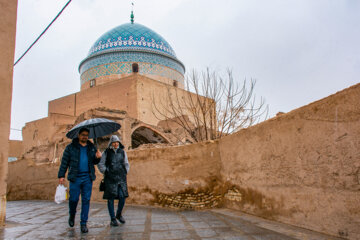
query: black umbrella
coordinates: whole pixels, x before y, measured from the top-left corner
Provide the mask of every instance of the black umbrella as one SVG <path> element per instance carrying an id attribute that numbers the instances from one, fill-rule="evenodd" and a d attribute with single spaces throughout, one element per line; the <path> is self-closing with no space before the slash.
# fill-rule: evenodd
<path id="1" fill-rule="evenodd" d="M 89 138 L 92 138 L 96 140 L 97 137 L 101 137 L 112 133 L 115 132 L 120 129 L 121 125 L 118 123 L 108 119 L 104 118 L 96 118 L 92 119 L 86 120 L 78 124 L 71 129 L 66 135 L 67 138 L 73 139 L 77 137 L 80 129 L 85 128 L 89 129 Z"/>

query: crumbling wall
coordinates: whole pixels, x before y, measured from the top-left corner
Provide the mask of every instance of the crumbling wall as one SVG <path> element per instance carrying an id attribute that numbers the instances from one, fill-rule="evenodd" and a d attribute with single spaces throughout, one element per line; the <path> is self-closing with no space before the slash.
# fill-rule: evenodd
<path id="1" fill-rule="evenodd" d="M 53 200 L 54 198 L 56 187 L 58 183 L 57 173 L 60 164 L 37 164 L 32 160 L 28 160 L 22 159 L 17 161 L 9 163 L 9 170 L 7 194 L 8 200 L 23 200 L 32 199 Z"/>
<path id="2" fill-rule="evenodd" d="M 37 164 L 52 163 L 61 160 L 63 149 L 72 141 L 64 136 L 73 126 L 87 119 L 96 118 L 106 118 L 118 122 L 122 127 L 118 130 L 117 134 L 121 137 L 122 143 L 126 146 L 126 150 L 130 149 L 132 144 L 132 132 L 140 126 L 155 130 L 167 137 L 162 128 L 149 125 L 128 116 L 126 111 L 101 107 L 99 108 L 91 109 L 81 114 L 77 117 L 54 113 L 50 113 L 49 117 L 26 123 L 26 125 L 23 129 L 23 140 L 21 143 L 22 148 L 18 147 L 16 152 L 18 159 L 23 158 L 29 160 L 33 160 Z M 98 139 L 98 141 L 100 150 L 104 150 L 107 146 L 109 139 L 108 135 Z M 154 137 L 150 134 L 149 138 L 150 142 Z M 14 146 L 15 142 L 11 142 Z M 173 142 L 168 143 L 173 145 Z"/>
<path id="3" fill-rule="evenodd" d="M 22 141 L 16 140 L 9 140 L 9 151 L 8 156 L 10 157 L 14 157 L 18 158 L 22 155 L 23 151 L 23 146 Z"/>
<path id="4" fill-rule="evenodd" d="M 219 170 L 220 166 L 218 146 L 218 143 L 213 143 L 207 142 L 184 146 L 180 146 L 164 148 L 158 148 L 129 151 L 128 156 L 131 162 L 131 170 L 128 179 L 130 191 L 133 196 L 132 202 L 137 203 L 146 204 L 151 203 L 165 206 L 178 207 L 182 204 L 184 208 L 190 208 L 202 205 L 207 200 L 213 200 L 204 198 L 192 199 L 190 197 L 196 197 L 198 193 L 217 195 L 220 191 L 221 181 Z M 171 201 L 178 196 L 182 196 L 179 202 Z"/>
<path id="5" fill-rule="evenodd" d="M 220 165 L 218 142 L 208 142 L 178 147 L 162 148 L 157 148 L 128 151 L 128 156 L 131 167 L 128 177 L 128 183 L 130 196 L 127 202 L 132 203 L 157 205 L 175 208 L 198 209 L 206 207 L 213 207 L 221 204 L 221 196 L 223 193 L 219 169 Z M 7 195 L 10 200 L 35 199 L 42 199 L 49 200 L 53 199 L 57 183 L 58 183 L 57 174 L 60 162 L 49 164 L 38 164 L 31 160 L 23 159 L 15 162 L 9 163 L 9 184 Z M 98 169 L 96 173 L 97 178 L 93 185 L 92 201 L 102 201 L 102 193 L 98 189 L 102 176 Z"/>
<path id="6" fill-rule="evenodd" d="M 226 137 L 218 141 L 179 146 L 128 151 L 131 168 L 128 178 L 130 196 L 127 203 L 149 204 L 186 209 L 200 209 L 210 207 L 224 207 L 236 209 L 262 217 L 330 234 L 353 239 L 360 239 L 360 137 L 360 83 L 348 89 L 306 106 Z M 24 160 L 9 164 L 8 198 L 13 200 L 18 199 L 52 199 L 57 181 L 58 163 L 42 165 L 37 168 Z M 94 183 L 92 200 L 102 200 L 102 194 L 97 191 L 102 174 L 97 173 L 98 178 Z"/>
<path id="7" fill-rule="evenodd" d="M 51 113 L 48 117 L 26 123 L 25 128 L 24 126 L 22 131 L 23 141 L 23 149 L 24 153 L 28 152 L 37 147 L 43 147 L 50 144 L 54 143 L 63 139 L 66 133 L 70 129 L 69 127 L 73 124 L 77 117 L 60 114 Z"/>
<path id="8" fill-rule="evenodd" d="M 127 151 L 131 167 L 128 177 L 128 184 L 130 196 L 127 202 L 131 203 L 151 205 L 157 205 L 174 208 L 193 209 L 216 206 L 221 204 L 220 197 L 222 193 L 220 171 L 219 173 L 220 163 L 218 146 L 218 142 L 209 142 L 183 146 L 178 146 Z M 98 178 L 94 183 L 93 200 L 102 200 L 102 193 L 98 191 L 98 187 L 102 178 L 101 174 L 97 173 Z"/>
<path id="9" fill-rule="evenodd" d="M 220 142 L 220 150 L 222 165 L 221 173 L 226 185 L 231 188 L 225 196 L 225 207 L 234 208 L 256 215 L 334 235 L 356 239 L 360 239 L 360 108 L 360 85 L 357 85 L 336 94 L 260 124 L 224 138 Z"/>

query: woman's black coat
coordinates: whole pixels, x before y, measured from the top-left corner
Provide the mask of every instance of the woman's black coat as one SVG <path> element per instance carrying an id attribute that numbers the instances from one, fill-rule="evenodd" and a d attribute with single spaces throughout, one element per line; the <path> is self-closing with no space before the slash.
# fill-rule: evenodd
<path id="1" fill-rule="evenodd" d="M 124 197 L 128 197 L 127 180 L 126 176 L 127 172 L 125 165 L 125 152 L 120 146 L 116 151 L 116 152 L 112 149 L 108 148 L 105 150 L 106 158 L 105 164 L 106 168 L 104 175 L 105 190 L 104 192 L 103 199 L 119 199 L 118 186 L 119 184 L 123 193 Z"/>

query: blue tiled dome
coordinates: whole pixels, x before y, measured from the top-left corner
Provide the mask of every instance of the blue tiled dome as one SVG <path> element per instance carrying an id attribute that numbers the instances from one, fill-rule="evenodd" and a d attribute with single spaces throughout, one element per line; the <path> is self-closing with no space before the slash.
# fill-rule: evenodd
<path id="1" fill-rule="evenodd" d="M 89 52 L 88 57 L 102 53 L 116 51 L 123 51 L 136 50 L 141 51 L 152 52 L 176 58 L 176 54 L 172 48 L 165 39 L 155 32 L 143 25 L 135 23 L 126 23 L 112 29 L 104 34 L 94 43 Z"/>
<path id="2" fill-rule="evenodd" d="M 104 84 L 105 78 L 110 75 L 119 77 L 134 73 L 133 64 L 137 63 L 137 71 L 138 73 L 168 84 L 174 81 L 181 83 L 178 85 L 183 86 L 184 80 L 185 67 L 177 57 L 174 51 L 165 39 L 155 32 L 148 28 L 140 24 L 134 23 L 126 23 L 112 29 L 101 36 L 91 47 L 87 57 L 80 63 L 79 68 L 81 82 L 81 86 L 90 86 L 89 84 L 83 85 L 94 79 L 95 80 L 101 77 Z"/>

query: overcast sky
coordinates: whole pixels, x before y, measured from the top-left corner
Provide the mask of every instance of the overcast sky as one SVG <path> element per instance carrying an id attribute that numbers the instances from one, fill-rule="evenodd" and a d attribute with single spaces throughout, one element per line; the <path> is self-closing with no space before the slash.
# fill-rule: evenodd
<path id="1" fill-rule="evenodd" d="M 178 57 L 185 65 L 187 70 L 209 67 L 216 70 L 222 70 L 228 67 L 233 70 L 238 81 L 253 78 L 257 80 L 256 91 L 257 96 L 263 96 L 269 105 L 271 118 L 279 111 L 288 112 L 358 83 L 360 78 L 360 1 L 354 0 L 207 0 L 135 0 L 135 22 L 143 24 L 163 36 L 174 49 Z M 64 12 L 40 40 L 14 68 L 12 115 L 11 128 L 20 129 L 28 122 L 48 116 L 48 101 L 80 91 L 80 77 L 77 66 L 86 56 L 91 46 L 101 35 L 114 27 L 130 21 L 131 0 L 73 0 Z M 68 0 L 18 0 L 17 32 L 15 60 L 19 57 L 58 13 Z M 21 132 L 11 130 L 10 139 L 21 139 Z"/>

